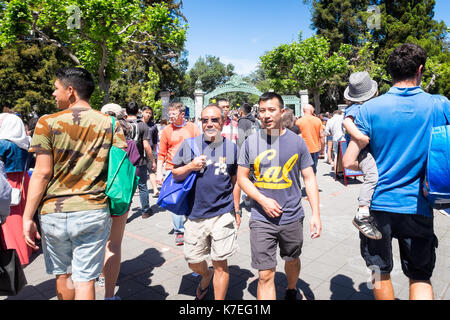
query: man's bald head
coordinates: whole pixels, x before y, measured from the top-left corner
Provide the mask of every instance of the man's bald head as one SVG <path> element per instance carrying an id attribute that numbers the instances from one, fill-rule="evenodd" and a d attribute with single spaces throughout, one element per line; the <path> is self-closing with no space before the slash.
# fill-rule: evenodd
<path id="1" fill-rule="evenodd" d="M 310 115 L 314 114 L 315 110 L 313 106 L 310 104 L 306 104 L 303 106 L 303 110 L 304 114 L 310 114 Z"/>

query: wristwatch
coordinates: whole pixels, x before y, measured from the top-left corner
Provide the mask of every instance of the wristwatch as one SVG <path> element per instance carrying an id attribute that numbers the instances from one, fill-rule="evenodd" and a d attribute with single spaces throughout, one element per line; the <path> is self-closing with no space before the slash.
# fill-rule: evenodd
<path id="1" fill-rule="evenodd" d="M 237 211 L 234 212 L 239 215 L 241 218 L 242 216 L 242 210 L 240 209 Z"/>

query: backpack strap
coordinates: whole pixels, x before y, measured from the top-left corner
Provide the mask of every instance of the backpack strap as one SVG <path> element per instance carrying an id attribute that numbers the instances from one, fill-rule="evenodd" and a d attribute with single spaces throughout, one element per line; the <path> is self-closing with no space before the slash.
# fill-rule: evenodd
<path id="1" fill-rule="evenodd" d="M 115 118 L 112 116 L 111 115 L 112 121 L 112 138 L 114 136 L 115 126 Z"/>
<path id="2" fill-rule="evenodd" d="M 448 99 L 440 95 L 433 95 L 434 99 L 433 121 L 433 127 L 437 126 L 437 124 L 441 118 L 443 112 L 444 117 L 446 121 L 446 125 L 450 125 L 450 114 L 447 113 L 448 111 L 445 104 L 449 104 Z"/>
<path id="3" fill-rule="evenodd" d="M 112 115 L 111 117 L 112 121 L 112 133 L 111 146 L 113 146 L 114 139 L 115 127 L 115 119 Z"/>
<path id="4" fill-rule="evenodd" d="M 197 157 L 201 155 L 201 153 L 198 148 L 197 144 L 195 142 L 195 138 L 190 138 L 190 145 L 192 152 L 193 150 L 194 156 L 195 157 Z"/>

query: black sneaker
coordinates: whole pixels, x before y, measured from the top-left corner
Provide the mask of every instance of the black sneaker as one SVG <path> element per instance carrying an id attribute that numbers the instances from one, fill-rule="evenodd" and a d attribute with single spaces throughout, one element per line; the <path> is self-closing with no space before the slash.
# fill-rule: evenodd
<path id="1" fill-rule="evenodd" d="M 297 297 L 297 289 L 287 289 L 286 291 L 284 300 L 298 300 Z"/>
<path id="2" fill-rule="evenodd" d="M 365 217 L 361 219 L 359 219 L 355 217 L 352 222 L 355 227 L 365 236 L 368 238 L 375 240 L 379 240 L 382 238 L 382 234 L 380 232 L 377 228 L 374 222 L 372 217 Z"/>

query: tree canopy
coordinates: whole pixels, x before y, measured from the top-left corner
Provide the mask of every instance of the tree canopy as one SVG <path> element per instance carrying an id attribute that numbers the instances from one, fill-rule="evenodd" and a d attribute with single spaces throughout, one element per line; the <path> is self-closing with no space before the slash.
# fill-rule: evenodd
<path id="1" fill-rule="evenodd" d="M 385 67 L 388 55 L 399 45 L 407 42 L 419 44 L 427 51 L 428 57 L 427 68 L 423 81 L 423 86 L 426 91 L 450 96 L 448 77 L 450 73 L 450 55 L 448 49 L 447 28 L 444 22 L 434 20 L 434 14 L 435 0 L 414 1 L 408 0 L 387 1 L 382 0 L 303 0 L 311 5 L 312 21 L 312 28 L 320 35 L 326 36 L 330 41 L 332 51 L 336 51 L 341 43 L 352 45 L 353 54 L 350 58 L 350 67 L 348 71 L 356 70 L 358 71 L 370 65 L 368 70 L 373 78 L 379 82 L 381 93 L 385 93 L 392 84 L 386 72 Z M 343 86 L 349 77 L 349 71 L 336 77 L 334 82 L 335 88 L 331 88 L 332 93 L 343 92 Z M 330 91 L 330 86 L 324 91 Z"/>
<path id="2" fill-rule="evenodd" d="M 229 80 L 232 75 L 234 75 L 234 67 L 231 63 L 226 65 L 220 61 L 218 57 L 207 55 L 204 57 L 199 57 L 192 68 L 185 75 L 183 91 L 183 95 L 193 96 L 194 90 L 198 88 L 196 84 L 199 79 L 200 81 L 202 90 L 207 93 L 212 91 L 219 85 L 223 84 Z"/>
<path id="3" fill-rule="evenodd" d="M 128 0 L 93 0 L 89 1 L 79 0 L 12 0 L 4 2 L 0 7 L 2 18 L 0 26 L 0 43 L 3 47 L 14 44 L 19 40 L 27 42 L 31 41 L 52 45 L 60 49 L 74 64 L 83 66 L 95 75 L 98 82 L 103 103 L 108 103 L 111 81 L 117 78 L 123 70 L 117 59 L 124 54 L 134 54 L 145 60 L 157 70 L 165 67 L 171 69 L 166 65 L 173 63 L 183 50 L 186 37 L 187 25 L 182 25 L 180 15 L 178 10 L 180 5 L 158 1 Z"/>
<path id="4" fill-rule="evenodd" d="M 320 99 L 320 91 L 325 83 L 335 75 L 345 72 L 349 63 L 345 56 L 350 52 L 350 46 L 342 44 L 338 52 L 330 52 L 330 42 L 327 38 L 320 36 L 315 36 L 310 38 L 289 44 L 283 44 L 261 57 L 262 66 L 271 82 L 271 85 L 274 90 L 292 94 L 297 94 L 300 89 L 308 89 L 313 93 L 316 112 L 320 113 L 321 108 Z"/>
<path id="5" fill-rule="evenodd" d="M 56 105 L 52 96 L 55 71 L 61 67 L 72 63 L 56 47 L 49 45 L 41 45 L 37 44 L 27 45 L 19 42 L 16 46 L 3 49 L 0 50 L 0 106 L 11 108 L 22 114 L 25 120 L 34 112 L 40 115 L 53 113 L 57 110 Z"/>

